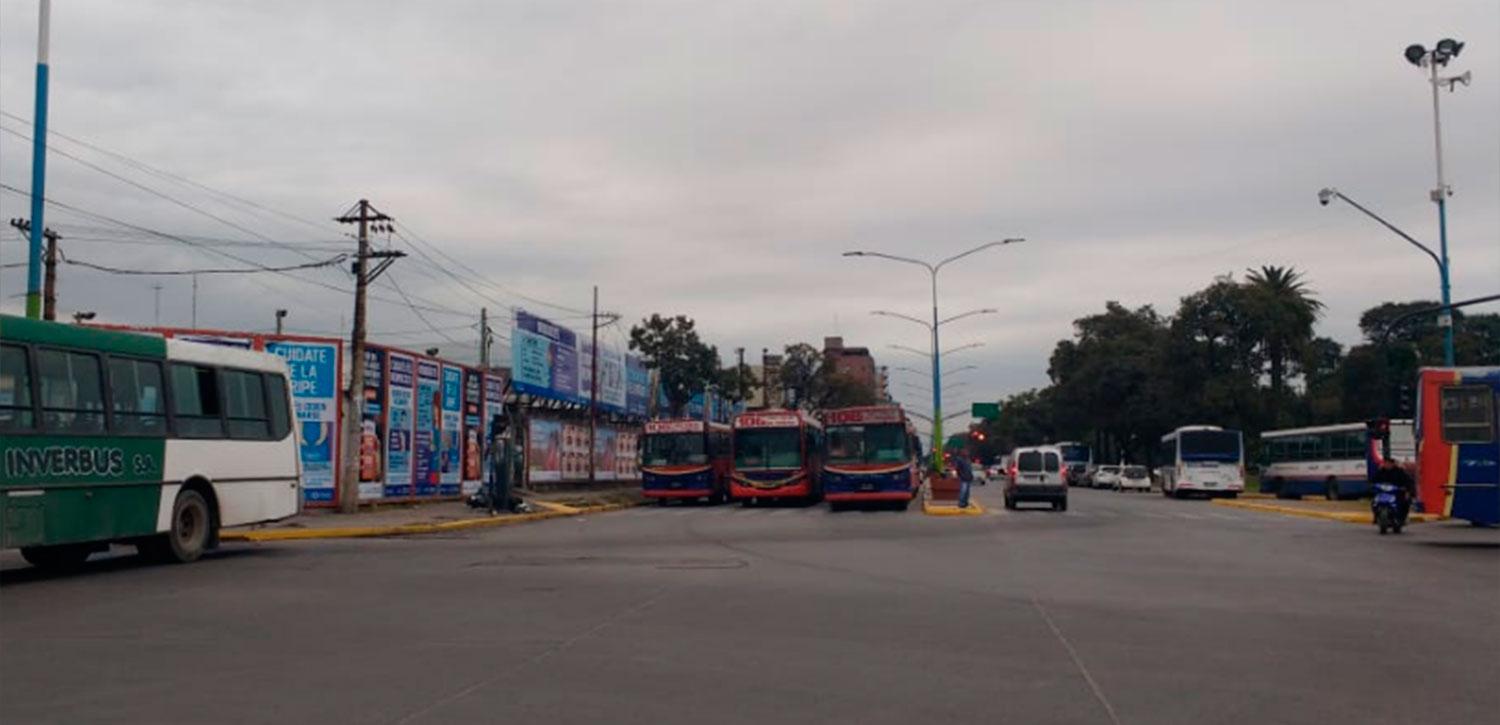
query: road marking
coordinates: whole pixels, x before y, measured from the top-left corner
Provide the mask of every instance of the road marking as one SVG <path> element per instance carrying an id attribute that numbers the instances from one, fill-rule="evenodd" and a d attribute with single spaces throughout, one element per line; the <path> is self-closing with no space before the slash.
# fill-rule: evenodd
<path id="1" fill-rule="evenodd" d="M 1043 619 L 1055 637 L 1063 646 L 1079 672 L 1088 685 L 1096 699 L 1101 704 L 1113 725 L 1120 725 L 1120 720 L 1113 707 L 1106 697 L 1102 689 L 1094 679 L 1073 646 L 1063 634 L 1039 599 L 1034 593 L 1030 597 L 1033 606 Z"/>
<path id="2" fill-rule="evenodd" d="M 1201 514 L 1189 513 L 1180 513 L 1176 515 L 1181 518 L 1192 520 L 1201 520 L 1205 517 Z"/>

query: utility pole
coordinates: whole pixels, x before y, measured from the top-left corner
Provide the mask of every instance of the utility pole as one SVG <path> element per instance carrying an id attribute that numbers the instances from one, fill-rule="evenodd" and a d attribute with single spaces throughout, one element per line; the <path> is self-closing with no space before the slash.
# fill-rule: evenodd
<path id="1" fill-rule="evenodd" d="M 745 374 L 744 358 L 745 348 L 741 346 L 736 348 L 737 357 L 736 382 L 738 389 L 739 402 L 744 402 L 747 396 L 745 385 Z"/>
<path id="2" fill-rule="evenodd" d="M 769 409 L 771 406 L 770 402 L 769 369 L 767 365 L 768 348 L 762 347 L 762 398 L 763 408 Z"/>
<path id="3" fill-rule="evenodd" d="M 33 148 L 30 211 L 30 221 L 35 232 L 29 235 L 26 316 L 35 319 L 41 316 L 42 308 L 40 290 L 41 276 L 42 238 L 46 231 L 44 220 L 46 148 L 48 110 L 50 13 L 50 0 L 40 0 L 35 85 L 35 102 L 33 120 Z"/>
<path id="4" fill-rule="evenodd" d="M 598 288 L 596 284 L 593 288 L 593 298 L 591 322 L 591 357 L 590 380 L 589 423 L 589 482 L 594 482 L 596 478 L 595 450 L 596 440 L 598 384 L 599 375 L 598 362 L 598 331 L 599 327 L 598 294 Z"/>
<path id="5" fill-rule="evenodd" d="M 159 283 L 156 283 L 151 286 L 154 292 L 154 325 L 160 326 L 160 297 L 163 286 Z"/>
<path id="6" fill-rule="evenodd" d="M 51 321 L 56 319 L 55 313 L 56 301 L 56 287 L 57 245 L 60 235 L 51 229 L 44 229 L 41 236 L 47 241 L 43 258 L 44 270 L 42 300 L 42 319 Z M 9 223 L 29 237 L 31 232 L 31 221 L 14 217 Z"/>
<path id="7" fill-rule="evenodd" d="M 398 251 L 371 252 L 369 235 L 373 222 L 375 231 L 388 230 L 393 219 L 373 208 L 367 199 L 361 199 L 335 222 L 358 225 L 358 252 L 352 266 L 356 278 L 354 320 L 351 335 L 351 373 L 345 393 L 344 419 L 338 492 L 340 512 L 353 513 L 358 510 L 359 436 L 362 419 L 365 366 L 364 356 L 366 339 L 366 298 L 368 285 L 389 267 L 396 259 L 406 255 Z M 371 258 L 380 260 L 372 269 L 368 262 Z"/>
<path id="8" fill-rule="evenodd" d="M 275 333 L 278 337 L 283 334 L 283 322 L 288 313 L 287 309 L 277 309 L 275 312 Z"/>
<path id="9" fill-rule="evenodd" d="M 482 307 L 480 313 L 480 341 L 479 358 L 481 370 L 489 370 L 490 334 L 486 307 Z"/>
<path id="10" fill-rule="evenodd" d="M 198 275 L 194 273 L 191 277 L 192 284 L 191 303 L 191 318 L 190 327 L 197 329 L 197 310 L 198 288 Z"/>

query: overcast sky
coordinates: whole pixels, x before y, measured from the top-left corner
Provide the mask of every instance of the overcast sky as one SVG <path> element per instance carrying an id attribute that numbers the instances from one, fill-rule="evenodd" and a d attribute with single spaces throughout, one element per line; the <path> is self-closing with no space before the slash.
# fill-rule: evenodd
<path id="1" fill-rule="evenodd" d="M 217 250 L 270 266 L 324 259 L 353 244 L 331 220 L 363 196 L 452 259 L 432 255 L 456 274 L 476 273 L 496 286 L 465 289 L 420 256 L 398 261 L 371 306 L 374 337 L 411 346 L 470 350 L 479 306 L 521 305 L 586 330 L 576 314 L 515 296 L 586 310 L 595 283 L 603 306 L 634 320 L 653 312 L 690 315 L 725 356 L 840 334 L 886 364 L 925 367 L 923 358 L 887 349 L 893 343 L 926 347 L 924 329 L 868 314 L 873 308 L 929 315 L 926 272 L 894 263 L 840 258 L 842 250 L 865 249 L 936 259 L 1005 236 L 1029 241 L 977 255 L 942 273 L 939 302 L 945 315 L 988 306 L 1001 312 L 944 328 L 944 346 L 984 342 L 948 363 L 982 368 L 956 376 L 947 409 L 1045 384 L 1048 353 L 1074 320 L 1111 300 L 1172 312 L 1178 299 L 1219 275 L 1266 263 L 1297 266 L 1328 306 L 1319 332 L 1356 343 L 1358 313 L 1381 300 L 1438 296 L 1431 261 L 1348 207 L 1320 208 L 1315 192 L 1332 184 L 1422 239 L 1436 239 L 1431 103 L 1423 75 L 1400 56 L 1405 45 L 1453 36 L 1469 44 L 1448 72 L 1473 71 L 1474 85 L 1444 96 L 1454 298 L 1500 292 L 1500 6 L 1492 0 L 1412 2 L 761 2 L 54 2 L 50 129 L 274 210 L 252 209 L 53 135 L 53 146 L 171 198 L 163 198 L 54 153 L 46 190 L 53 200 L 157 231 L 205 237 Z M 293 279 L 262 274 L 199 279 L 198 325 L 232 329 L 269 329 L 275 308 L 289 308 L 291 329 L 337 333 L 350 317 L 350 296 Z M 37 8 L 33 0 L 0 0 L 0 111 L 0 182 L 29 191 L 32 104 Z M 95 310 L 109 322 L 152 323 L 154 284 L 161 283 L 162 324 L 189 323 L 191 278 L 122 277 L 69 265 L 62 269 L 60 311 Z M 50 209 L 69 257 L 105 266 L 176 270 L 244 264 L 159 238 L 132 244 L 113 223 Z M 0 308 L 20 311 L 24 269 L 0 268 Z M 0 265 L 24 260 L 24 243 L 0 232 Z M 0 190 L 0 217 L 27 216 L 25 197 Z M 304 278 L 347 289 L 349 276 L 332 268 L 297 273 Z M 425 322 L 401 301 L 392 281 L 427 310 Z M 897 384 L 893 392 L 914 403 L 926 396 Z"/>

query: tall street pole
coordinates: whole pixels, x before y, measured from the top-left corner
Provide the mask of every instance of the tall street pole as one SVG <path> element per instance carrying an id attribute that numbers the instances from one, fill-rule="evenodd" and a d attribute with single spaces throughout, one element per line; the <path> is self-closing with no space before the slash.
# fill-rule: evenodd
<path id="1" fill-rule="evenodd" d="M 392 218 L 378 211 L 365 199 L 360 199 L 350 211 L 334 220 L 343 223 L 356 223 L 358 231 L 358 253 L 353 264 L 356 280 L 354 318 L 351 334 L 350 378 L 345 393 L 344 401 L 340 472 L 337 485 L 339 510 L 345 514 L 358 511 L 359 443 L 364 407 L 363 395 L 365 386 L 366 308 L 367 286 L 397 258 L 405 254 L 393 251 L 371 252 L 369 235 L 371 223 L 389 223 Z M 373 258 L 381 258 L 380 263 L 371 271 L 368 261 Z"/>
<path id="2" fill-rule="evenodd" d="M 588 455 L 589 465 L 589 480 L 592 484 L 596 479 L 596 455 L 595 451 L 596 439 L 598 384 L 599 375 L 598 364 L 598 288 L 596 284 L 593 288 L 593 301 L 591 321 L 591 351 L 589 417 L 589 451 Z"/>
<path id="3" fill-rule="evenodd" d="M 42 316 L 42 243 L 45 231 L 44 216 L 46 150 L 49 68 L 50 0 L 40 0 L 35 89 L 35 95 L 30 216 L 31 226 L 28 249 L 28 270 L 26 300 L 26 316 L 35 320 Z"/>
<path id="4" fill-rule="evenodd" d="M 1445 308 L 1438 318 L 1444 332 L 1444 364 L 1448 367 L 1455 366 L 1454 331 L 1452 313 L 1448 306 L 1451 302 L 1446 219 L 1446 198 L 1449 192 L 1444 177 L 1439 90 L 1438 61 L 1429 60 L 1431 92 L 1432 90 L 1437 186 L 1430 194 L 1438 209 L 1440 240 L 1441 301 Z"/>
<path id="5" fill-rule="evenodd" d="M 931 361 L 933 397 L 933 460 L 932 467 L 935 474 L 942 474 L 943 441 L 943 425 L 939 331 L 937 295 L 937 277 L 938 267 L 930 267 L 932 300 Z"/>

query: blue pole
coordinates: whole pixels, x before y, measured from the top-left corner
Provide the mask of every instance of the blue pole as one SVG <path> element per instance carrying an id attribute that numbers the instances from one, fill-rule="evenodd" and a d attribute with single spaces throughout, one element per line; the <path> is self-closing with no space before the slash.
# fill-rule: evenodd
<path id="1" fill-rule="evenodd" d="M 1446 214 L 1446 200 L 1440 196 L 1437 200 L 1440 226 L 1441 288 L 1442 303 L 1445 308 L 1442 317 L 1445 323 L 1444 330 L 1444 363 L 1447 368 L 1455 366 L 1455 353 L 1454 328 L 1451 309 L 1446 308 L 1451 303 L 1448 255 Z"/>
<path id="2" fill-rule="evenodd" d="M 48 103 L 50 0 L 40 0 L 35 95 L 30 221 L 31 225 L 28 252 L 28 269 L 26 303 L 26 317 L 38 320 L 42 315 L 41 283 L 42 271 L 42 244 L 45 229 L 44 218 L 47 107 Z"/>
<path id="3" fill-rule="evenodd" d="M 940 357 L 938 326 L 936 270 L 932 270 L 931 275 L 933 310 L 932 343 L 931 351 L 932 361 L 933 429 L 933 470 L 936 475 L 941 475 L 943 468 L 943 415 L 941 406 Z"/>

